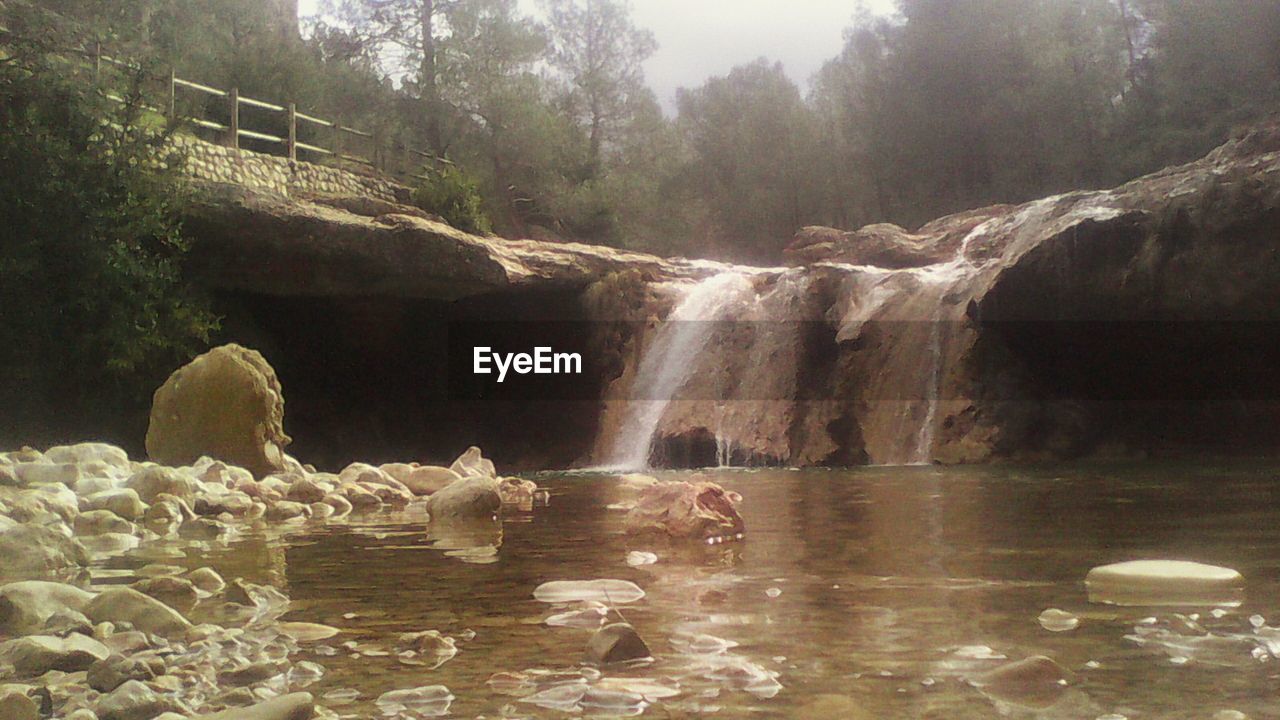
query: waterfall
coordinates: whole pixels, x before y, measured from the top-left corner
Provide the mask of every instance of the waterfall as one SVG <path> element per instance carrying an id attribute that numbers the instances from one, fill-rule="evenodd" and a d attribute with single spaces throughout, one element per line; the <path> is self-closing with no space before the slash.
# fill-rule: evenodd
<path id="1" fill-rule="evenodd" d="M 714 332 L 717 321 L 726 319 L 729 313 L 754 296 L 749 276 L 733 271 L 718 274 L 685 288 L 676 307 L 660 327 L 641 360 L 631 392 L 626 419 L 606 459 L 605 466 L 620 469 L 643 469 L 647 467 L 655 434 L 671 401 L 682 388 L 696 367 L 701 353 Z"/>

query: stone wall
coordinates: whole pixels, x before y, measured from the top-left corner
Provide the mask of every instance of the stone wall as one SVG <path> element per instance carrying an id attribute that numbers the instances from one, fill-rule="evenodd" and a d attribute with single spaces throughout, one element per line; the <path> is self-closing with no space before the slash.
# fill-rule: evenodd
<path id="1" fill-rule="evenodd" d="M 290 161 L 286 158 L 242 149 L 238 150 L 209 142 L 190 135 L 174 135 L 173 143 L 187 155 L 186 171 L 193 176 L 203 180 L 241 185 L 252 189 L 269 191 L 293 198 L 303 199 L 308 196 L 352 196 L 369 197 L 390 202 L 403 202 L 407 197 L 409 189 L 385 179 L 303 161 Z"/>

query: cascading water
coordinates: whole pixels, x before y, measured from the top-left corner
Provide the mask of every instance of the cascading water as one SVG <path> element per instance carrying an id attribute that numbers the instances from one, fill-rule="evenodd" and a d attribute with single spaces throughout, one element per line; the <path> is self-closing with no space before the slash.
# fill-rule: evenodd
<path id="1" fill-rule="evenodd" d="M 695 370 L 698 360 L 715 329 L 716 323 L 754 296 L 749 276 L 738 272 L 724 272 L 685 288 L 682 297 L 668 318 L 664 321 L 642 359 L 632 388 L 627 417 L 606 459 L 605 466 L 618 469 L 642 469 L 647 467 L 654 436 L 670 403 Z"/>

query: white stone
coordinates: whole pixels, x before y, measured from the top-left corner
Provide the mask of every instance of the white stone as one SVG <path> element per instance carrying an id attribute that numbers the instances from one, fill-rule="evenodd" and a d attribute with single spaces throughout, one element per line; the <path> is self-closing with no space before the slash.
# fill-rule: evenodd
<path id="1" fill-rule="evenodd" d="M 1201 605 L 1234 606 L 1241 602 L 1245 579 L 1238 571 L 1229 568 L 1185 561 L 1167 560 L 1140 560 L 1095 567 L 1089 572 L 1086 581 L 1090 601 L 1107 604 L 1168 606 Z"/>

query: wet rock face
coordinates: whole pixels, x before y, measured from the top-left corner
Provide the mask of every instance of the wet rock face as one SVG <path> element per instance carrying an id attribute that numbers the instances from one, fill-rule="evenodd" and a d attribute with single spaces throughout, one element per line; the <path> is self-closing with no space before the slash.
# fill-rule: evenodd
<path id="1" fill-rule="evenodd" d="M 260 476 L 286 469 L 282 449 L 292 441 L 283 431 L 284 400 L 281 387 L 274 371 L 259 352 L 233 344 L 212 349 L 174 372 L 155 394 L 146 441 L 147 453 L 157 462 L 168 465 L 192 464 L 204 455 L 243 467 Z"/>
<path id="2" fill-rule="evenodd" d="M 629 533 L 653 533 L 676 539 L 708 540 L 737 539 L 745 530 L 744 522 L 736 509 L 740 497 L 714 483 L 677 481 L 657 483 L 644 488 L 640 493 L 635 505 L 628 513 L 625 522 Z"/>

